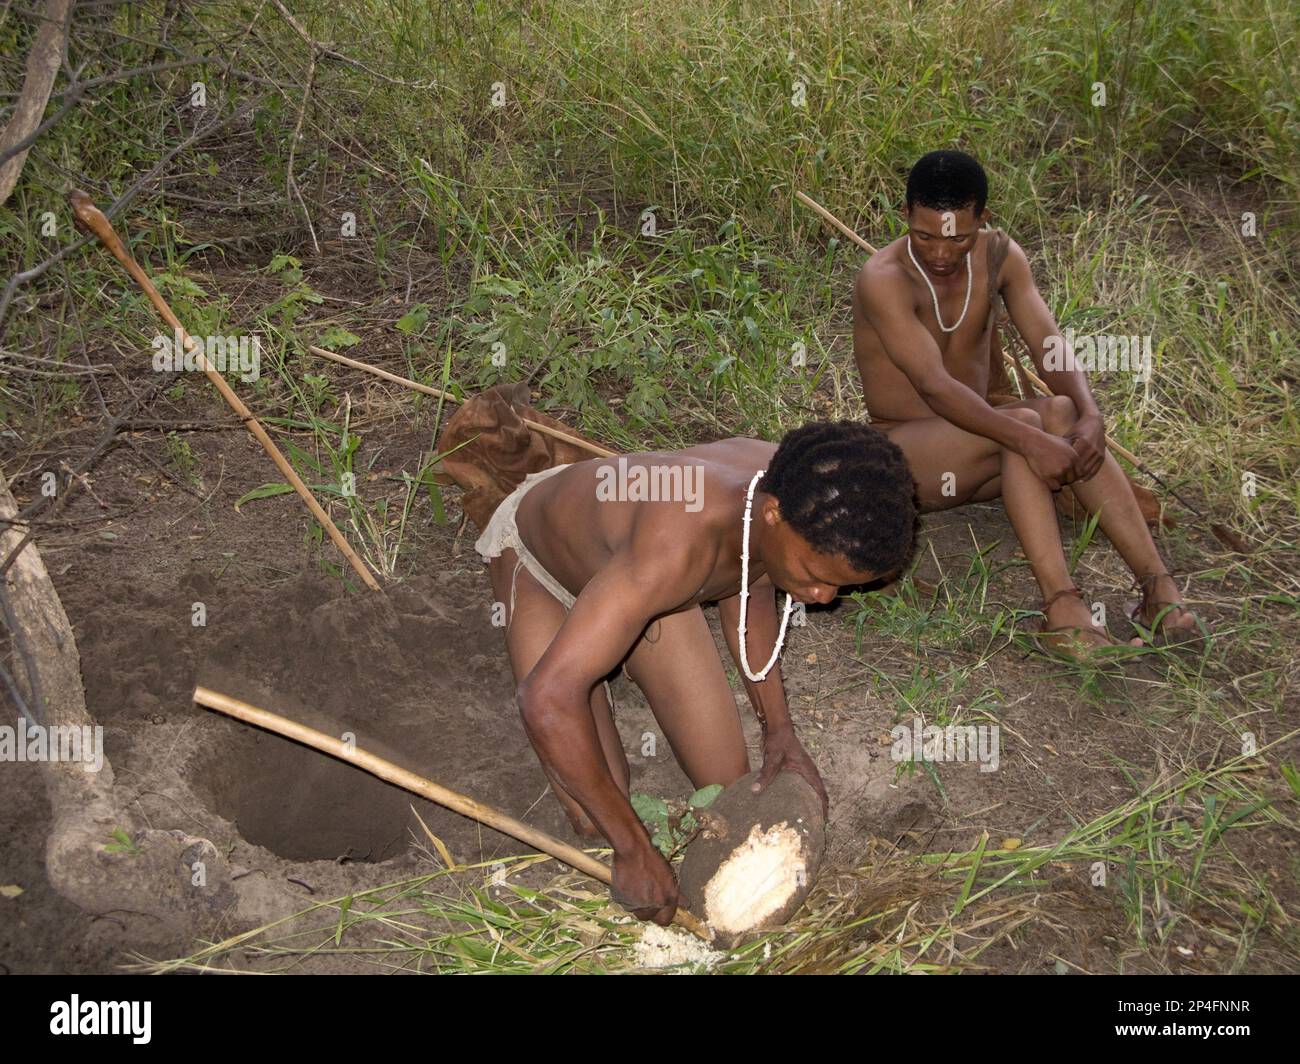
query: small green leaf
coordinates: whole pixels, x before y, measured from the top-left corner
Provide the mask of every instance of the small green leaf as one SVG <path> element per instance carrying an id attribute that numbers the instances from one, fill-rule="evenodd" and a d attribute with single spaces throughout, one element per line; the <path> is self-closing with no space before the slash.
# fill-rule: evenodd
<path id="1" fill-rule="evenodd" d="M 353 901 L 353 896 L 349 895 L 340 904 L 338 921 L 334 938 L 336 946 L 340 945 L 346 917 Z"/>
<path id="2" fill-rule="evenodd" d="M 709 807 L 723 790 L 723 786 L 719 784 L 713 784 L 700 789 L 693 793 L 688 802 L 688 806 L 693 809 L 704 809 Z"/>
<path id="3" fill-rule="evenodd" d="M 129 834 L 123 829 L 119 827 L 113 830 L 112 837 L 115 841 L 105 844 L 104 851 L 111 853 L 136 853 L 137 849 Z"/>
<path id="4" fill-rule="evenodd" d="M 283 280 L 289 283 L 296 283 L 302 278 L 301 261 L 292 256 L 285 254 L 276 254 L 266 268 L 265 272 L 273 274 L 283 274 Z"/>
<path id="5" fill-rule="evenodd" d="M 488 275 L 477 282 L 475 286 L 476 291 L 490 295 L 511 298 L 517 298 L 523 291 L 523 283 L 494 275 Z"/>
<path id="6" fill-rule="evenodd" d="M 635 811 L 642 821 L 648 824 L 665 821 L 668 815 L 668 808 L 666 803 L 661 799 L 654 796 L 639 793 L 631 795 L 631 803 Z"/>
<path id="7" fill-rule="evenodd" d="M 414 306 L 395 323 L 395 327 L 404 334 L 410 336 L 420 332 L 426 326 L 430 313 L 430 308 L 425 304 L 421 303 Z"/>
<path id="8" fill-rule="evenodd" d="M 235 512 L 239 512 L 241 505 L 249 501 L 285 494 L 294 490 L 291 485 L 284 483 L 267 483 L 246 493 L 234 505 Z"/>
<path id="9" fill-rule="evenodd" d="M 315 345 L 328 349 L 348 348 L 360 343 L 361 338 L 348 330 L 339 326 L 331 326 L 318 337 Z"/>
<path id="10" fill-rule="evenodd" d="M 434 519 L 437 524 L 442 525 L 447 524 L 447 518 L 441 493 L 440 486 L 430 478 L 426 484 L 431 505 L 433 509 Z"/>
<path id="11" fill-rule="evenodd" d="M 198 285 L 187 277 L 179 273 L 165 272 L 154 275 L 155 286 L 161 291 L 176 296 L 188 296 L 198 298 L 206 297 L 206 292 Z"/>

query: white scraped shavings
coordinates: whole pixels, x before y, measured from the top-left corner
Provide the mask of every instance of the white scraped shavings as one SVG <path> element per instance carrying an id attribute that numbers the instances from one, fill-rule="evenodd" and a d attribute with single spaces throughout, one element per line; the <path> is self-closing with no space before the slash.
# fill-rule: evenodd
<path id="1" fill-rule="evenodd" d="M 634 959 L 637 968 L 678 969 L 678 974 L 710 969 L 715 964 L 726 957 L 725 953 L 713 950 L 702 940 L 689 933 L 653 924 L 647 924 L 635 949 Z"/>
<path id="2" fill-rule="evenodd" d="M 705 888 L 705 916 L 711 927 L 727 933 L 742 933 L 757 927 L 783 907 L 801 886 L 805 866 L 802 841 L 797 830 L 782 822 L 762 832 L 759 825 L 754 825 L 748 838 L 724 861 Z"/>

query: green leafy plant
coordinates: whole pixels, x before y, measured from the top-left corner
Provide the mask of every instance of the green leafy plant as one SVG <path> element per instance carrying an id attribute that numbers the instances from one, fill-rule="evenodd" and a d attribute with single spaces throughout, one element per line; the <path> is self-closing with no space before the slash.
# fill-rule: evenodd
<path id="1" fill-rule="evenodd" d="M 325 299 L 304 280 L 300 261 L 294 257 L 286 254 L 276 254 L 266 268 L 265 272 L 275 275 L 288 287 L 288 291 L 267 306 L 264 313 L 267 317 L 275 317 L 284 329 L 292 328 L 308 306 L 322 304 Z"/>
<path id="2" fill-rule="evenodd" d="M 139 849 L 130 834 L 120 827 L 116 827 L 111 834 L 114 841 L 105 844 L 104 851 L 110 853 L 123 853 L 134 856 L 139 853 Z"/>
<path id="3" fill-rule="evenodd" d="M 167 461 L 185 477 L 193 479 L 196 460 L 189 442 L 178 435 L 174 430 L 166 435 L 166 453 Z"/>
<path id="4" fill-rule="evenodd" d="M 332 325 L 323 331 L 316 341 L 316 345 L 331 350 L 335 350 L 354 346 L 361 342 L 361 338 L 347 329 L 337 325 Z"/>
<path id="5" fill-rule="evenodd" d="M 630 799 L 634 809 L 651 834 L 651 841 L 666 858 L 671 858 L 688 843 L 700 826 L 695 812 L 709 807 L 723 790 L 722 785 L 714 784 L 700 789 L 693 793 L 680 811 L 675 812 L 668 802 L 658 797 L 642 793 L 633 794 Z"/>

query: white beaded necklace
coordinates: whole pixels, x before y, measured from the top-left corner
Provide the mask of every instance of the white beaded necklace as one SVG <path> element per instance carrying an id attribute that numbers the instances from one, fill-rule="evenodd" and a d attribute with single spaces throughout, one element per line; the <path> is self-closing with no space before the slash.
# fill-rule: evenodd
<path id="1" fill-rule="evenodd" d="M 746 676 L 753 682 L 761 682 L 774 666 L 781 652 L 793 603 L 792 595 L 787 591 L 787 599 L 777 639 L 770 660 L 757 675 L 751 671 L 747 657 L 746 640 L 746 630 L 747 602 L 749 595 L 748 567 L 749 563 L 749 538 L 753 497 L 756 485 L 765 471 L 761 470 L 755 474 L 748 487 L 743 522 L 742 547 L 742 565 L 738 630 L 741 665 Z"/>
<path id="2" fill-rule="evenodd" d="M 954 332 L 963 322 L 969 306 L 972 287 L 972 276 L 970 268 L 970 252 L 966 252 L 967 284 L 966 297 L 960 317 L 954 325 L 949 327 L 944 324 L 940 315 L 936 291 L 925 272 L 915 258 L 909 233 L 907 240 L 907 245 L 909 257 L 929 289 L 932 299 L 935 315 L 941 330 L 945 333 Z"/>

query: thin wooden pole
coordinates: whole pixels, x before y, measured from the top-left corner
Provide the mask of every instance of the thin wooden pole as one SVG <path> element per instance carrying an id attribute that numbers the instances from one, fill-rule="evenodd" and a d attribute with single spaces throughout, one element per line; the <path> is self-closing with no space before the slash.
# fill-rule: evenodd
<path id="1" fill-rule="evenodd" d="M 307 350 L 316 355 L 402 385 L 410 389 L 447 401 L 459 404 L 462 400 L 450 393 L 400 376 L 383 369 L 310 344 Z M 601 457 L 614 457 L 617 453 L 539 422 L 521 417 L 522 422 L 534 431 L 571 444 Z"/>
<path id="2" fill-rule="evenodd" d="M 259 443 L 366 585 L 373 590 L 380 590 L 379 584 L 258 421 L 217 370 L 208 362 L 201 347 L 187 332 L 148 276 L 125 247 L 107 218 L 84 191 L 72 190 L 68 198 L 77 226 L 81 231 L 93 234 L 127 271 L 148 298 L 157 312 L 180 339 L 185 352 L 190 352 L 213 385 Z"/>
<path id="3" fill-rule="evenodd" d="M 875 254 L 876 249 L 853 230 L 822 206 L 801 191 L 796 191 L 796 196 L 799 200 L 812 209 L 827 222 L 839 230 L 846 236 L 869 254 Z"/>
<path id="4" fill-rule="evenodd" d="M 608 885 L 612 883 L 612 869 L 590 855 L 493 807 L 451 790 L 386 760 L 305 725 L 200 685 L 194 689 L 193 702 L 302 743 L 363 769 L 380 778 L 521 841 Z M 673 921 L 702 938 L 712 939 L 708 929 L 686 910 L 679 908 Z"/>

